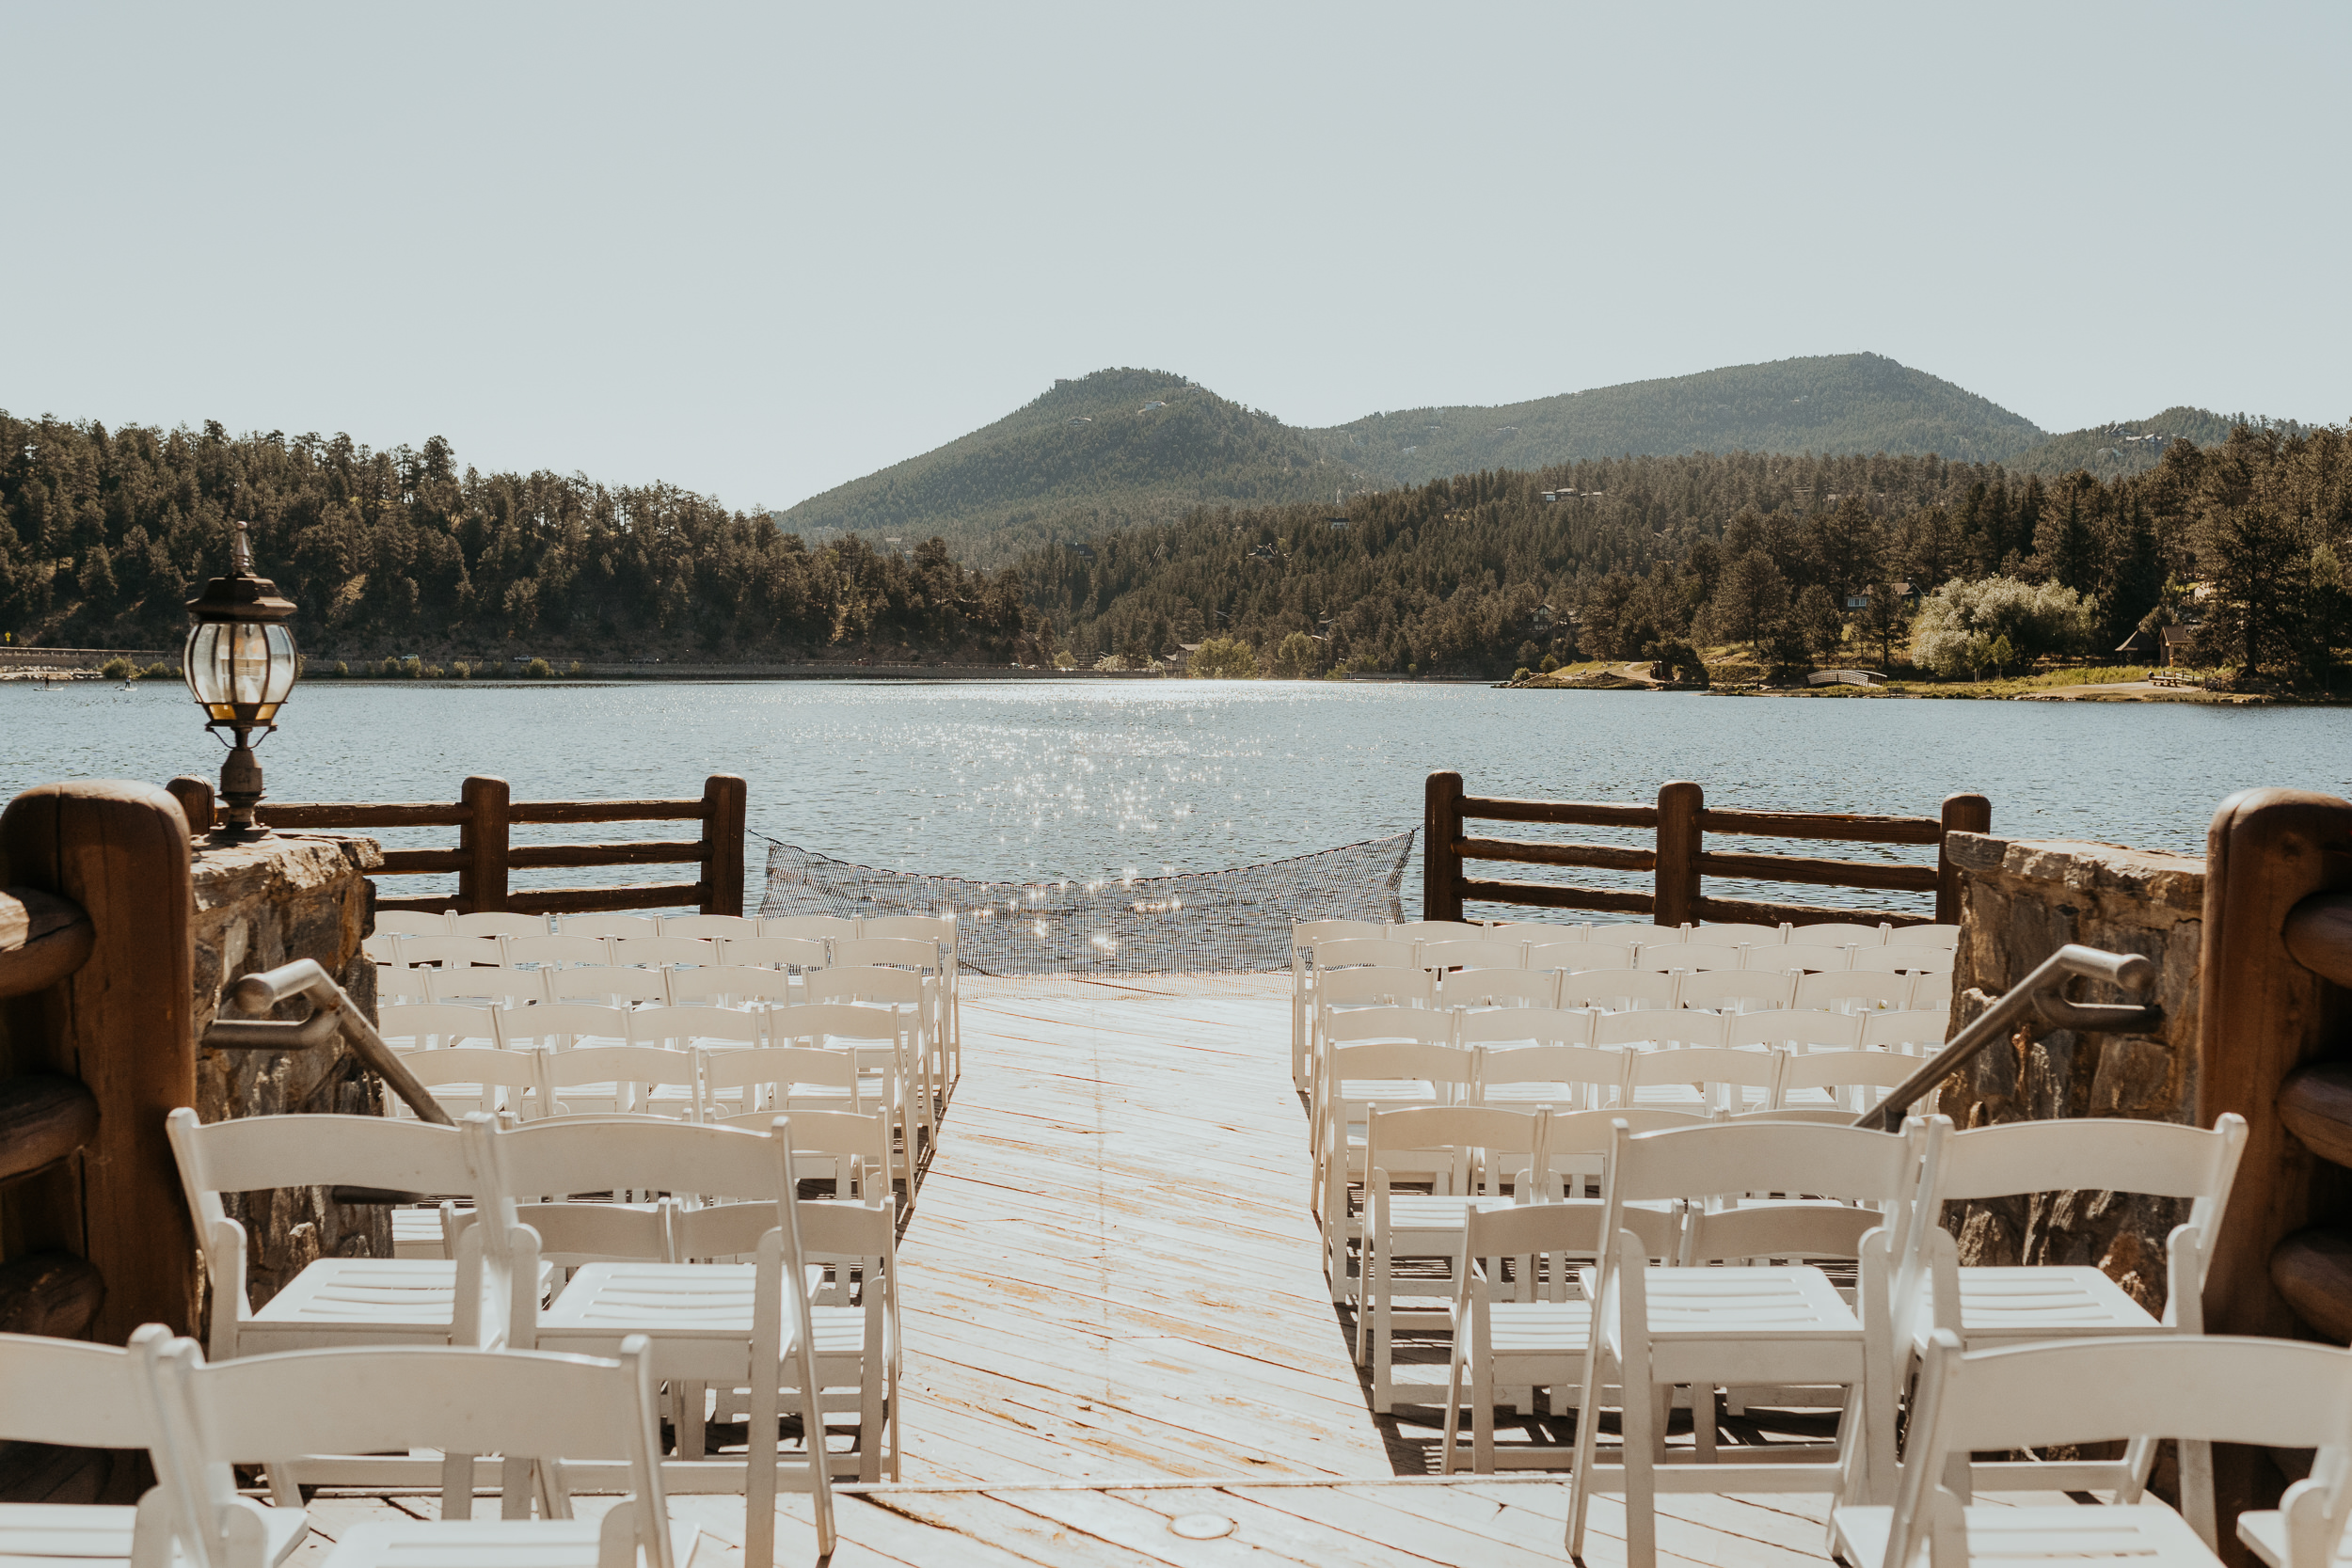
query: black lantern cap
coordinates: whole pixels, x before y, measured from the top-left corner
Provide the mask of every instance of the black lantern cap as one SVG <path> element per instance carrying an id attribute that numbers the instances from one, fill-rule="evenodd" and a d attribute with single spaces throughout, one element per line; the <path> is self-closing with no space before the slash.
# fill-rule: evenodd
<path id="1" fill-rule="evenodd" d="M 254 576 L 251 548 L 246 524 L 239 524 L 232 561 L 235 575 L 209 579 L 200 596 L 186 602 L 186 610 L 199 622 L 285 622 L 294 614 L 297 607 L 278 594 L 275 581 Z"/>

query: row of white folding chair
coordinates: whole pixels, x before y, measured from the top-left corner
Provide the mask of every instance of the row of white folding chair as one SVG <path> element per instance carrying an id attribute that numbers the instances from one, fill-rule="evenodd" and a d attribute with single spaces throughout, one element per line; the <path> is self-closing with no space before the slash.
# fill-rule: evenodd
<path id="1" fill-rule="evenodd" d="M 1957 925 L 1924 923 L 1904 926 L 1834 922 L 1798 924 L 1706 923 L 1664 927 L 1645 923 L 1448 922 L 1429 921 L 1391 923 L 1340 920 L 1294 923 L 1293 948 L 1311 947 L 1318 941 L 1371 939 L 1431 942 L 1502 940 L 1540 943 L 1595 941 L 1622 944 L 1704 942 L 1730 945 L 1808 943 L 1833 946 L 1914 944 L 1949 948 L 1957 945 Z"/>
<path id="2" fill-rule="evenodd" d="M 1421 968 L 1441 973 L 1460 969 L 1573 973 L 1596 970 L 1642 969 L 1664 973 L 1732 971 L 1794 974 L 1851 971 L 1908 974 L 1951 972 L 1953 956 L 1944 949 L 1922 947 L 1872 948 L 1804 945 L 1725 945 L 1703 943 L 1521 943 L 1498 941 L 1429 942 L 1410 942 L 1382 939 L 1331 940 L 1302 953 L 1296 974 L 1312 987 L 1309 965 L 1315 974 L 1354 966 Z"/>
<path id="3" fill-rule="evenodd" d="M 628 1343 L 613 1359 L 439 1347 L 313 1350 L 207 1366 L 196 1343 L 149 1323 L 124 1348 L 17 1335 L 0 1336 L 0 1440 L 148 1451 L 159 1483 L 135 1506 L 0 1503 L 0 1551 L 11 1563 L 72 1568 L 181 1562 L 211 1568 L 275 1568 L 309 1539 L 311 1518 L 302 1506 L 264 1507 L 234 1492 L 230 1462 L 273 1459 L 306 1449 L 358 1450 L 474 1445 L 538 1463 L 545 1515 L 532 1520 L 525 1498 L 518 1515 L 493 1525 L 405 1520 L 341 1530 L 320 1560 L 336 1568 L 372 1568 L 394 1560 L 416 1567 L 519 1556 L 557 1563 L 631 1563 L 677 1568 L 693 1555 L 698 1530 L 671 1517 L 649 1437 L 659 1427 L 644 1342 Z M 571 1521 L 565 1460 L 617 1463 L 631 1496 L 599 1523 Z"/>
<path id="4" fill-rule="evenodd" d="M 578 1117 L 500 1129 L 492 1117 L 470 1116 L 456 1129 L 368 1117 L 280 1116 L 201 1126 L 184 1110 L 170 1117 L 171 1138 L 222 1306 L 212 1323 L 215 1358 L 325 1344 L 454 1342 L 606 1352 L 634 1330 L 653 1334 L 656 1377 L 751 1386 L 755 1414 L 750 1485 L 772 1493 L 776 1466 L 759 1462 L 762 1432 L 776 1433 L 776 1389 L 746 1372 L 742 1351 L 757 1338 L 831 1361 L 846 1353 L 859 1380 L 883 1370 L 864 1353 L 869 1331 L 804 1333 L 807 1298 L 791 1289 L 761 1307 L 754 1298 L 776 1280 L 803 1279 L 796 1230 L 810 1232 L 809 1260 L 839 1250 L 871 1279 L 894 1245 L 890 1204 L 796 1205 L 790 1135 L 636 1117 Z M 488 1223 L 463 1226 L 455 1259 L 319 1259 L 256 1312 L 247 1302 L 242 1227 L 222 1213 L 222 1193 L 326 1182 L 469 1194 Z M 286 1498 L 297 1480 L 353 1485 L 389 1467 L 421 1480 L 417 1462 L 390 1459 L 273 1467 L 272 1485 Z M 677 1195 L 651 1207 L 590 1202 L 515 1203 L 514 1194 L 609 1193 L 626 1189 Z M 661 1274 L 663 1258 L 736 1256 L 758 1251 L 763 1265 L 726 1275 Z M 543 1230 L 551 1254 L 582 1263 L 553 1305 L 540 1308 L 548 1272 L 539 1254 Z M 830 1210 L 850 1230 L 838 1248 L 819 1240 L 800 1208 Z M 741 1490 L 744 1465 L 686 1476 L 691 1489 Z M 792 1399 L 804 1413 L 818 1406 L 813 1390 L 841 1382 L 832 1371 L 819 1380 L 803 1363 Z M 444 1516 L 462 1518 L 470 1481 L 445 1467 Z M 681 1454 L 701 1457 L 702 1421 L 679 1423 Z M 870 1425 L 861 1445 L 868 1465 L 887 1445 Z M 810 1420 L 811 1451 L 823 1451 L 822 1422 Z M 853 1402 L 864 1412 L 882 1406 L 869 1389 Z M 629 1259 L 619 1278 L 606 1266 L 612 1259 Z M 246 1457 L 285 1459 L 282 1448 Z"/>
<path id="5" fill-rule="evenodd" d="M 453 909 L 436 911 L 378 911 L 374 928 L 379 934 L 532 937 L 557 934 L 629 937 L 665 935 L 704 938 L 751 937 L 759 934 L 760 921 L 755 917 L 700 914 L 638 915 L 597 913 L 548 916 L 502 911 L 463 913 Z"/>

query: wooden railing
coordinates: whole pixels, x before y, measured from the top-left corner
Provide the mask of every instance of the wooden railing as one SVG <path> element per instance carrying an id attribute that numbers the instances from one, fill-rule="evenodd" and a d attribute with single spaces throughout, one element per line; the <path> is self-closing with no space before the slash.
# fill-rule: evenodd
<path id="1" fill-rule="evenodd" d="M 1957 922 L 1961 875 L 1941 847 L 1948 832 L 1987 832 L 1991 806 L 1982 795 L 1958 794 L 1945 800 L 1940 818 L 1708 809 L 1698 784 L 1674 781 L 1661 786 L 1654 806 L 1468 797 L 1458 772 L 1438 771 L 1428 777 L 1425 800 L 1423 918 L 1459 921 L 1469 901 L 1642 914 L 1663 926 L 1704 921 L 1808 922 L 1851 920 L 1918 924 L 1931 917 L 1887 910 L 1830 907 L 1707 896 L 1702 879 L 1711 877 L 1936 895 L 1936 921 Z M 1707 849 L 1704 834 L 1938 847 L 1936 866 Z M 1466 824 L 1471 819 L 1652 830 L 1650 848 L 1467 836 Z M 1653 874 L 1651 892 L 1468 877 L 1463 863 L 1473 860 Z"/>
<path id="2" fill-rule="evenodd" d="M 193 898 L 189 841 L 181 809 L 164 791 L 135 784 L 95 782 L 44 785 L 15 798 L 0 820 L 0 1328 L 120 1344 L 139 1323 L 164 1323 L 182 1334 L 195 1331 L 198 1280 L 193 1230 L 164 1131 L 164 1114 L 195 1097 Z"/>
<path id="3" fill-rule="evenodd" d="M 695 904 L 703 913 L 739 915 L 743 912 L 746 784 L 740 776 L 710 775 L 699 799 L 515 801 L 503 778 L 467 778 L 456 802 L 264 802 L 261 819 L 274 828 L 340 830 L 449 826 L 459 829 L 454 848 L 386 848 L 380 876 L 456 875 L 454 895 L 378 898 L 378 909 L 425 911 L 564 913 Z M 698 868 L 695 880 L 583 888 L 511 890 L 513 872 L 542 869 L 691 863 Z M 694 839 L 515 845 L 511 833 L 516 825 L 594 824 L 638 821 L 692 821 L 700 830 Z M 214 821 L 213 789 L 204 781 L 182 777 L 169 784 L 194 823 Z"/>
<path id="4" fill-rule="evenodd" d="M 2209 1332 L 2352 1340 L 2352 801 L 2305 791 L 2256 788 L 2222 801 L 2209 828 L 2200 975 L 2196 1124 L 2209 1127 L 2230 1111 L 2247 1117 L 2249 1131 L 2207 1275 L 2202 1312 Z M 2220 1447 L 2216 1453 L 2217 1497 L 2224 1518 L 2242 1509 L 2274 1506 L 2286 1481 L 2264 1449 Z"/>

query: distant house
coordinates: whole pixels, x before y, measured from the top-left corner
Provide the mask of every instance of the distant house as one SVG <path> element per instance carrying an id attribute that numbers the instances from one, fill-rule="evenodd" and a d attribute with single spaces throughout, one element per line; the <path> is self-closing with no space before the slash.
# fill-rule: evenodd
<path id="1" fill-rule="evenodd" d="M 1146 404 L 1137 411 L 1141 413 L 1161 409 L 1167 406 L 1166 403 L 1161 401 L 1153 401 Z"/>
<path id="2" fill-rule="evenodd" d="M 1067 425 L 1081 425 L 1092 422 L 1090 417 L 1073 417 L 1064 420 Z"/>
<path id="3" fill-rule="evenodd" d="M 1333 531 L 1344 531 L 1349 527 L 1350 519 L 1343 516 L 1326 518 L 1327 525 Z"/>
<path id="4" fill-rule="evenodd" d="M 2169 669 L 2188 658 L 2199 627 L 2194 625 L 2172 624 L 2151 629 L 2137 629 L 2115 649 L 2117 654 Z"/>

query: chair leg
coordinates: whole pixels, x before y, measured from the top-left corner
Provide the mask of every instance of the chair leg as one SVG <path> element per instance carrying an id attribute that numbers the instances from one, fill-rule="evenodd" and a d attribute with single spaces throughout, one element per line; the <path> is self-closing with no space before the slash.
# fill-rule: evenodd
<path id="1" fill-rule="evenodd" d="M 1456 1466 L 1456 1447 L 1463 1390 L 1463 1357 L 1457 1335 L 1455 1343 L 1449 1351 L 1449 1373 L 1442 1428 L 1441 1475 L 1453 1475 Z"/>
<path id="2" fill-rule="evenodd" d="M 1658 1389 L 1647 1386 L 1644 1367 L 1629 1364 L 1621 1373 L 1625 1386 L 1621 1406 L 1624 1433 L 1624 1497 L 1628 1568 L 1656 1568 L 1655 1469 L 1657 1450 L 1663 1438 L 1662 1422 L 1657 1421 Z"/>
<path id="3" fill-rule="evenodd" d="M 1690 1387 L 1695 1453 L 1698 1463 L 1712 1464 L 1717 1460 L 1718 1422 L 1717 1390 L 1711 1386 L 1693 1385 Z"/>
<path id="4" fill-rule="evenodd" d="M 1472 1471 L 1478 1474 L 1493 1474 L 1496 1468 L 1495 1418 L 1495 1387 L 1492 1356 L 1479 1355 L 1474 1366 L 1471 1396 L 1473 1402 Z"/>
<path id="5" fill-rule="evenodd" d="M 1606 1385 L 1601 1376 L 1608 1357 L 1599 1345 L 1599 1324 L 1596 1322 L 1586 1357 L 1576 1418 L 1576 1430 L 1570 1482 L 1570 1502 L 1565 1543 L 1569 1557 L 1581 1563 L 1596 1458 L 1597 1418 L 1601 1391 Z"/>

